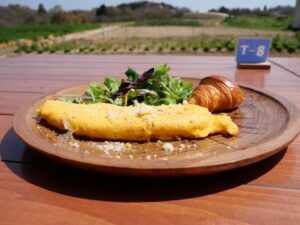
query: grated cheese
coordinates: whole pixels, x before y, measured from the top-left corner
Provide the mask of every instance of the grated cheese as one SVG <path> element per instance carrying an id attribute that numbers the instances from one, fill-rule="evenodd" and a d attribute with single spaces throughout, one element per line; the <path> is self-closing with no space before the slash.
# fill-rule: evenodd
<path id="1" fill-rule="evenodd" d="M 163 143 L 162 149 L 165 151 L 169 152 L 173 152 L 174 150 L 174 146 L 170 143 L 165 143 L 164 145 Z"/>
<path id="2" fill-rule="evenodd" d="M 155 111 L 153 107 L 145 104 L 143 103 L 139 104 L 135 107 L 137 108 L 136 113 L 137 116 L 142 116 L 147 114 L 151 114 L 155 112 L 153 111 Z"/>
<path id="3" fill-rule="evenodd" d="M 109 142 L 107 141 L 103 143 L 105 144 L 101 147 L 104 147 L 102 148 L 104 152 L 106 151 L 121 152 L 125 150 L 125 144 L 121 142 Z"/>
<path id="4" fill-rule="evenodd" d="M 188 105 L 188 101 L 187 100 L 183 100 L 182 105 Z"/>
<path id="5" fill-rule="evenodd" d="M 184 144 L 180 144 L 178 149 L 180 150 L 178 151 L 183 151 L 185 149 L 185 145 Z"/>
<path id="6" fill-rule="evenodd" d="M 78 142 L 73 141 L 69 141 L 69 145 L 74 148 L 78 149 L 80 146 L 78 143 Z"/>

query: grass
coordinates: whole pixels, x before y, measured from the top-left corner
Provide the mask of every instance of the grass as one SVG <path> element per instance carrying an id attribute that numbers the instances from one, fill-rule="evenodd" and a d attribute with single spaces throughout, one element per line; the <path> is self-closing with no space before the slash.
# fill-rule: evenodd
<path id="1" fill-rule="evenodd" d="M 278 51 L 276 52 L 281 52 L 285 49 L 286 49 L 288 53 L 293 53 L 297 51 L 297 49 L 300 49 L 300 36 L 298 32 L 296 34 L 295 32 L 295 37 L 290 39 L 288 39 L 278 36 L 274 36 L 276 37 L 272 38 L 272 49 Z"/>
<path id="2" fill-rule="evenodd" d="M 173 18 L 169 19 L 151 19 L 135 21 L 134 24 L 134 25 L 139 26 L 185 26 L 196 27 L 201 26 L 201 22 L 200 24 L 199 20 L 193 19 L 180 19 Z"/>
<path id="3" fill-rule="evenodd" d="M 174 54 L 184 53 L 195 54 L 218 53 L 234 55 L 237 38 L 229 35 L 228 36 L 218 37 L 201 36 L 186 38 L 169 38 L 171 37 L 157 39 L 145 38 L 134 38 L 123 40 L 111 40 L 99 43 L 93 43 L 92 41 L 82 40 L 67 42 L 63 42 L 53 45 L 47 45 L 38 42 L 34 42 L 30 45 L 22 44 L 17 45 L 16 53 L 22 52 L 27 53 L 69 53 L 80 54 L 93 53 L 97 54 L 124 53 L 128 54 L 132 53 L 137 54 L 147 54 L 151 53 Z M 300 33 L 295 33 L 295 37 L 288 38 L 277 35 L 272 38 L 272 43 L 271 52 L 296 54 L 300 54 Z"/>
<path id="4" fill-rule="evenodd" d="M 260 16 L 262 17 L 256 16 L 236 16 L 238 17 L 233 17 L 225 19 L 221 24 L 226 27 L 234 27 L 250 29 L 256 29 L 272 31 L 282 31 L 289 30 L 291 26 L 292 22 L 292 18 L 291 17 L 283 19 L 276 19 L 275 17 L 267 16 Z"/>
<path id="5" fill-rule="evenodd" d="M 0 27 L 0 43 L 9 41 L 13 40 L 24 39 L 29 39 L 34 40 L 39 37 L 46 37 L 51 34 L 55 36 L 58 36 L 63 35 L 69 33 L 78 32 L 88 30 L 95 29 L 100 27 L 100 24 L 93 23 L 95 24 L 58 24 L 36 25 L 25 25 L 12 27 L 8 28 L 4 27 Z"/>
<path id="6" fill-rule="evenodd" d="M 203 35 L 184 37 L 140 38 L 135 37 L 123 39 L 111 39 L 98 41 L 96 40 L 86 40 L 82 39 L 71 42 L 61 41 L 63 42 L 43 42 L 39 41 L 17 43 L 17 47 L 16 52 L 35 53 L 64 53 L 85 54 L 90 53 L 97 54 L 124 53 L 128 54 L 132 53 L 137 54 L 154 54 L 158 53 L 165 54 L 179 54 L 181 53 L 196 54 L 217 53 L 234 55 L 235 48 L 238 36 L 228 35 L 213 36 L 207 35 Z M 300 31 L 297 32 L 294 32 L 294 36 L 290 35 L 286 37 L 285 32 L 281 32 L 276 35 L 270 36 L 272 39 L 271 53 L 283 53 L 300 54 Z M 282 25 L 280 29 L 286 29 L 288 25 L 283 26 L 284 21 L 281 21 Z M 256 22 L 262 22 L 262 17 L 258 18 L 255 18 Z M 275 25 L 269 24 L 269 29 Z M 238 21 L 241 21 L 240 18 L 234 18 Z M 268 26 L 264 24 L 259 27 Z"/>

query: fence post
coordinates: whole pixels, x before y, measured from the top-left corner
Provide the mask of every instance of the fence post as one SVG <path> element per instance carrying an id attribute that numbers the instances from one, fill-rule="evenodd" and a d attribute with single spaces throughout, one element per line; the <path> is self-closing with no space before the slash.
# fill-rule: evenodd
<path id="1" fill-rule="evenodd" d="M 293 28 L 296 29 L 300 29 L 300 0 L 297 0 L 295 8 L 294 15 Z"/>

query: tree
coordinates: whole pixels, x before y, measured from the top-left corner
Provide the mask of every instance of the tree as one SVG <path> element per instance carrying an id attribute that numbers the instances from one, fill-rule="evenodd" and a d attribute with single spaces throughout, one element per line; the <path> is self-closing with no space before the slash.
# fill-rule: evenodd
<path id="1" fill-rule="evenodd" d="M 55 5 L 52 9 L 49 10 L 50 13 L 54 14 L 63 12 L 63 8 L 59 5 Z"/>
<path id="2" fill-rule="evenodd" d="M 63 14 L 63 10 L 61 6 L 60 5 L 56 5 L 51 9 L 49 11 L 51 19 L 51 22 L 54 23 L 61 23 Z"/>
<path id="3" fill-rule="evenodd" d="M 47 12 L 43 4 L 41 2 L 38 6 L 38 11 L 37 9 L 38 14 L 46 14 Z"/>
<path id="4" fill-rule="evenodd" d="M 230 10 L 227 8 L 223 6 L 221 6 L 218 11 L 222 13 L 230 13 Z"/>
<path id="5" fill-rule="evenodd" d="M 106 15 L 107 13 L 107 9 L 105 5 L 103 4 L 98 8 L 96 10 L 96 14 L 97 16 Z"/>

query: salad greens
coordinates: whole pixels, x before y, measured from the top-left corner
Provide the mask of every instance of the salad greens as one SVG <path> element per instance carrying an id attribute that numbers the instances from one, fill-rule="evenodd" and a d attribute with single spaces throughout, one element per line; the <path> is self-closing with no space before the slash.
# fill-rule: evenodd
<path id="1" fill-rule="evenodd" d="M 125 73 L 127 79 L 111 78 L 106 78 L 102 87 L 97 83 L 91 83 L 83 96 L 71 98 L 62 95 L 59 99 L 63 101 L 82 104 L 83 103 L 89 104 L 90 103 L 109 103 L 122 106 L 131 105 L 142 103 L 150 105 L 175 104 L 181 103 L 189 98 L 192 92 L 192 84 L 188 82 L 184 81 L 179 78 L 172 78 L 169 74 L 170 67 L 166 64 L 149 69 L 142 74 L 141 75 L 131 68 L 129 68 Z"/>

